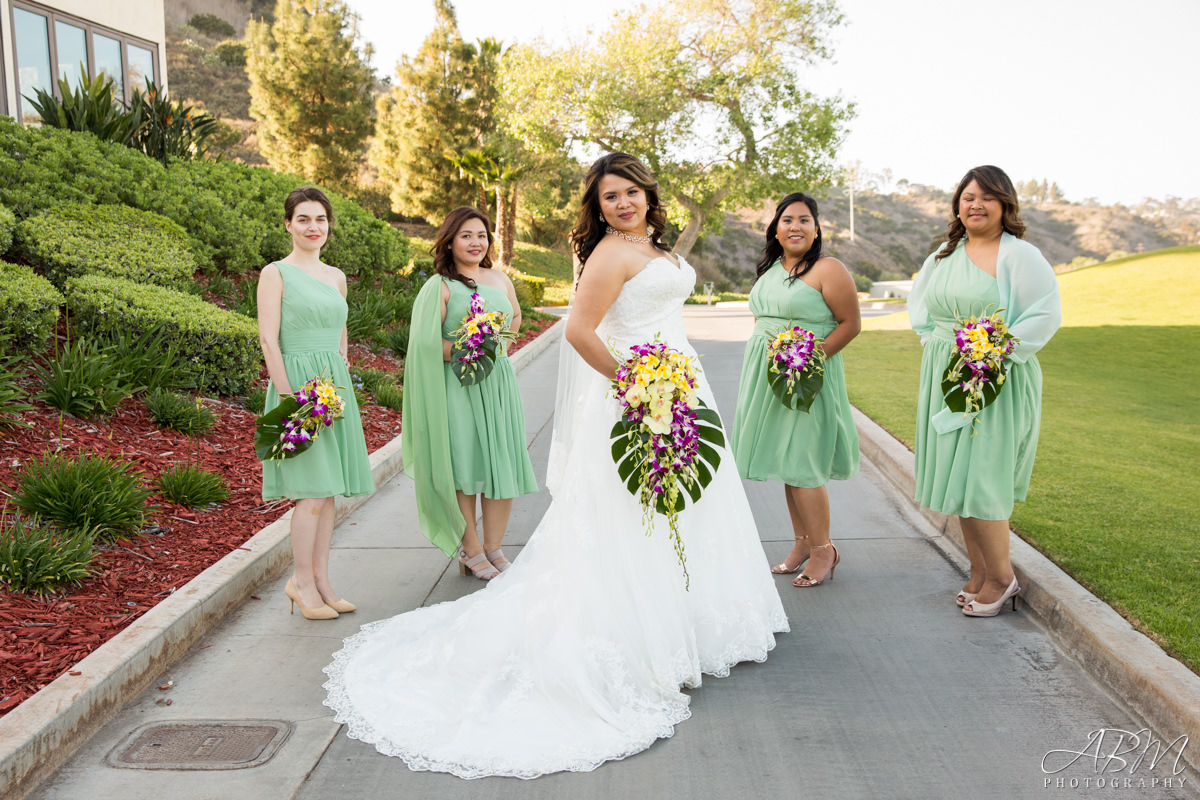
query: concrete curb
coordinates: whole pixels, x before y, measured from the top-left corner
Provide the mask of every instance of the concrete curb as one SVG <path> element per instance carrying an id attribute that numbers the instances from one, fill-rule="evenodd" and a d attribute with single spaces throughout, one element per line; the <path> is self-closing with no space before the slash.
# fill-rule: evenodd
<path id="1" fill-rule="evenodd" d="M 248 539 L 244 545 L 209 567 L 77 664 L 72 671 L 81 675 L 62 675 L 0 720 L 0 800 L 19 800 L 62 765 L 128 702 L 145 690 L 152 680 L 185 654 L 189 648 L 249 598 L 261 583 L 274 577 L 291 562 L 290 511 Z M 401 439 L 399 435 L 370 456 L 372 473 L 378 487 L 402 471 Z M 563 335 L 566 320 L 560 320 L 510 358 L 514 369 L 518 372 Z M 336 518 L 339 523 L 373 496 L 337 498 Z"/>
<path id="2" fill-rule="evenodd" d="M 1117 702 L 1130 710 L 1166 747 L 1180 735 L 1200 744 L 1200 677 L 1169 655 L 1111 608 L 1018 536 L 1010 533 L 1011 558 L 1021 586 L 1021 598 L 1064 649 L 1111 693 Z M 910 502 L 912 506 L 936 532 L 930 540 L 953 561 L 965 567 L 967 563 L 965 547 L 957 519 L 918 506 L 911 498 L 915 495 L 914 454 L 879 425 L 855 408 L 853 412 L 862 452 Z M 1200 772 L 1200 753 L 1185 749 L 1181 760 Z"/>

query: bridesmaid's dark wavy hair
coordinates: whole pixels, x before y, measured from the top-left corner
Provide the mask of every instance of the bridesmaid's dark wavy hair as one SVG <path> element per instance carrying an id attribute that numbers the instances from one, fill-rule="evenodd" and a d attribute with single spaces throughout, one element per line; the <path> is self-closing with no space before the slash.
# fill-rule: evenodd
<path id="1" fill-rule="evenodd" d="M 783 214 L 790 205 L 799 202 L 806 205 L 812 216 L 817 229 L 817 235 L 809 249 L 802 255 L 798 263 L 789 270 L 789 283 L 806 274 L 823 255 L 823 229 L 820 223 L 818 207 L 814 198 L 801 192 L 794 192 L 784 197 L 777 206 L 772 220 L 766 230 L 766 243 L 761 257 L 756 266 L 756 281 L 764 275 L 783 254 L 783 247 L 776 237 L 779 222 Z"/>
<path id="2" fill-rule="evenodd" d="M 488 236 L 488 249 L 479 266 L 486 269 L 492 268 L 491 254 L 494 241 L 490 220 L 487 214 L 473 207 L 457 207 L 448 214 L 438 231 L 431 251 L 434 261 L 434 268 L 437 273 L 449 279 L 458 280 L 473 289 L 478 285 L 472 279 L 458 272 L 452 253 L 452 241 L 464 223 L 472 219 L 479 219 L 483 224 Z"/>
<path id="3" fill-rule="evenodd" d="M 615 152 L 604 156 L 592 164 L 584 180 L 584 189 L 577 223 L 570 233 L 572 246 L 579 263 L 578 279 L 588 258 L 605 234 L 608 226 L 600 209 L 599 184 L 605 175 L 616 175 L 632 182 L 641 188 L 647 195 L 647 209 L 646 220 L 653 246 L 657 249 L 668 250 L 660 241 L 666 226 L 666 217 L 660 199 L 657 182 L 650 170 L 636 157 L 622 152 Z"/>
<path id="4" fill-rule="evenodd" d="M 996 198 L 1002 205 L 1002 230 L 1018 238 L 1023 238 L 1027 227 L 1019 214 L 1019 201 L 1017 193 L 1008 175 L 997 166 L 985 165 L 969 170 L 959 183 L 951 203 L 951 211 L 952 217 L 948 225 L 946 245 L 936 254 L 935 262 L 943 259 L 952 254 L 967 233 L 964 225 L 959 218 L 959 204 L 963 193 L 972 180 L 976 181 L 982 190 Z"/>
<path id="5" fill-rule="evenodd" d="M 329 232 L 326 242 L 332 236 L 335 225 L 335 218 L 331 202 L 325 193 L 315 186 L 305 186 L 292 190 L 285 199 L 284 208 L 285 219 L 289 222 L 293 219 L 296 207 L 303 202 L 311 201 L 319 203 L 325 210 L 329 227 Z"/>

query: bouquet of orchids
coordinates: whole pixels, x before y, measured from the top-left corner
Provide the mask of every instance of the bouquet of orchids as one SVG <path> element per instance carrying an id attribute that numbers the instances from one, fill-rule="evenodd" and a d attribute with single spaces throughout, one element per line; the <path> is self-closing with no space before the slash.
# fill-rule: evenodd
<path id="1" fill-rule="evenodd" d="M 955 332 L 955 341 L 942 385 L 946 404 L 952 411 L 973 414 L 981 410 L 996 399 L 1006 379 L 1010 355 L 1021 340 L 1010 333 L 1001 313 L 1005 309 L 998 309 L 995 313 L 961 318 Z"/>
<path id="2" fill-rule="evenodd" d="M 328 377 L 321 375 L 306 382 L 299 390 L 282 398 L 276 407 L 256 419 L 255 448 L 258 459 L 262 461 L 292 458 L 307 450 L 316 441 L 322 430 L 329 427 L 342 416 L 345 404 L 337 392 L 339 388 Z"/>
<path id="3" fill-rule="evenodd" d="M 769 385 L 779 400 L 790 409 L 808 412 L 823 385 L 825 353 L 820 346 L 823 342 L 810 331 L 798 326 L 780 330 L 767 345 Z"/>
<path id="4" fill-rule="evenodd" d="M 452 370 L 463 386 L 475 385 L 488 377 L 493 369 L 500 343 L 515 338 L 516 334 L 507 328 L 509 321 L 502 312 L 487 310 L 487 304 L 477 292 L 473 292 L 469 304 L 469 312 L 451 334 L 455 337 L 450 358 Z"/>
<path id="5" fill-rule="evenodd" d="M 630 346 L 631 356 L 618 367 L 612 390 L 621 406 L 621 416 L 611 431 L 612 455 L 620 477 L 642 506 L 647 535 L 652 531 L 654 513 L 666 516 L 674 548 L 684 572 L 685 583 L 688 579 L 684 545 L 678 529 L 678 514 L 686 506 L 686 497 L 697 503 L 720 463 L 720 455 L 714 447 L 724 447 L 725 441 L 718 415 L 696 396 L 696 367 L 687 355 L 658 342 Z"/>

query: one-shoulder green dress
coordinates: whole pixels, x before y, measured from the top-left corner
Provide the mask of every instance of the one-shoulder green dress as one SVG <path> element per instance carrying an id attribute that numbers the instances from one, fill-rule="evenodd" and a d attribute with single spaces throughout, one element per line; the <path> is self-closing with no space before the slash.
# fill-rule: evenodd
<path id="1" fill-rule="evenodd" d="M 528 453 L 524 415 L 517 378 L 507 355 L 498 353 L 494 368 L 487 378 L 473 386 L 462 386 L 448 361 L 444 367 L 451 458 L 455 488 L 467 495 L 482 494 L 489 499 L 506 499 L 537 492 L 537 483 Z M 459 280 L 447 280 L 450 291 L 442 332 L 443 339 L 453 340 L 452 331 L 459 327 L 467 314 L 473 290 Z M 475 290 L 487 304 L 487 310 L 501 312 L 510 320 L 514 311 L 505 291 L 480 283 Z"/>
<path id="2" fill-rule="evenodd" d="M 322 374 L 331 377 L 345 403 L 343 416 L 330 427 L 323 430 L 310 449 L 292 458 L 263 462 L 263 500 L 316 498 L 364 495 L 375 491 L 361 420 L 349 373 L 339 349 L 348 311 L 346 302 L 337 288 L 310 276 L 297 267 L 283 262 L 276 262 L 284 283 L 279 332 L 279 343 L 288 380 L 293 390 L 299 389 L 307 380 Z M 279 404 L 279 395 L 274 384 L 269 383 L 264 408 L 268 411 Z"/>
<path id="3" fill-rule="evenodd" d="M 1011 516 L 1014 501 L 1026 499 L 1040 430 L 1042 372 L 1036 356 L 1010 365 L 1007 378 L 997 398 L 977 415 L 975 424 L 939 435 L 931 418 L 945 407 L 941 383 L 950 360 L 958 318 L 997 311 L 1001 301 L 998 280 L 974 265 L 961 245 L 954 253 L 936 264 L 930 276 L 925 302 L 936 328 L 925 345 L 922 360 L 915 443 L 916 500 L 927 508 L 947 514 L 987 520 L 1006 520 Z"/>
<path id="4" fill-rule="evenodd" d="M 735 419 L 731 432 L 732 448 L 742 478 L 760 481 L 779 481 L 795 487 L 818 488 L 832 479 L 844 481 L 857 473 L 859 466 L 859 442 L 847 396 L 842 355 L 838 353 L 825 361 L 823 387 L 807 412 L 789 409 L 776 397 L 769 384 L 767 344 L 783 328 L 798 325 L 824 339 L 838 324 L 821 293 L 800 279 L 790 281 L 788 272 L 778 260 L 755 284 L 750 295 L 750 309 L 757 319 L 754 330 L 746 345 Z"/>

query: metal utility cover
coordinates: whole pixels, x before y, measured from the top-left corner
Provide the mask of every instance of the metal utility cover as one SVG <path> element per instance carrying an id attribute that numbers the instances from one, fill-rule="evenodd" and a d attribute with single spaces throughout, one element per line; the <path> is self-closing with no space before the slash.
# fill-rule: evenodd
<path id="1" fill-rule="evenodd" d="M 105 759 L 110 767 L 163 770 L 232 770 L 258 766 L 269 760 L 289 736 L 293 727 L 291 723 L 275 720 L 186 720 L 180 721 L 150 723 L 133 730 Z"/>

